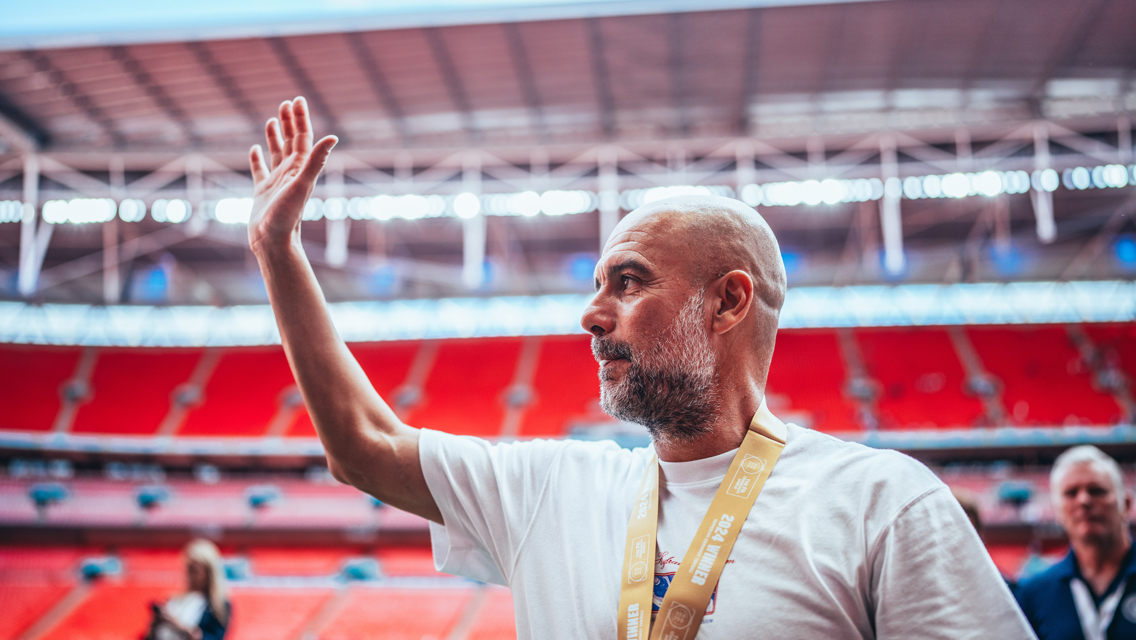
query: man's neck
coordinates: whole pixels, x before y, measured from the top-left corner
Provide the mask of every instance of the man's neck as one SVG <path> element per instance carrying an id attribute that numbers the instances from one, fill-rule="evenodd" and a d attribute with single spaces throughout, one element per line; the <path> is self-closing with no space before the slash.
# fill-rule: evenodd
<path id="1" fill-rule="evenodd" d="M 708 458 L 739 448 L 747 433 L 751 422 L 765 396 L 760 390 L 754 394 L 748 394 L 737 403 L 723 406 L 723 410 L 713 422 L 710 429 L 703 435 L 694 439 L 680 441 L 662 437 L 656 437 L 653 442 L 655 451 L 660 460 L 667 462 L 684 462 Z"/>
<path id="2" fill-rule="evenodd" d="M 1105 540 L 1073 542 L 1072 546 L 1080 572 L 1098 596 L 1103 595 L 1118 574 L 1121 569 L 1121 565 L 1131 545 L 1131 541 L 1127 535 Z"/>

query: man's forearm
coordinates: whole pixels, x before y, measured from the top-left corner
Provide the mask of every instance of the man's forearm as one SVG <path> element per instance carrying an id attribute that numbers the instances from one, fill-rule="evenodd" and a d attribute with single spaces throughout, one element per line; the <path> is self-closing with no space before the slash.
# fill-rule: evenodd
<path id="1" fill-rule="evenodd" d="M 321 290 L 298 239 L 303 209 L 337 139 L 329 135 L 314 143 L 305 99 L 282 102 L 279 116 L 265 123 L 270 165 L 259 145 L 250 149 L 250 167 L 254 180 L 253 208 L 248 227 L 250 246 L 258 259 L 291 369 L 327 455 L 329 467 L 335 477 L 404 510 L 441 522 L 441 514 L 428 488 L 418 455 L 418 431 L 403 424 L 375 391 L 363 371 L 334 328 Z"/>
<path id="2" fill-rule="evenodd" d="M 375 459 L 367 457 L 375 446 L 382 446 L 384 437 L 406 428 L 374 390 L 365 374 L 335 330 L 330 318 L 324 297 L 309 263 L 297 242 L 273 247 L 258 246 L 256 252 L 290 366 L 317 431 L 330 458 L 329 464 L 337 465 L 347 481 L 353 481 L 352 471 L 360 467 L 374 468 Z"/>

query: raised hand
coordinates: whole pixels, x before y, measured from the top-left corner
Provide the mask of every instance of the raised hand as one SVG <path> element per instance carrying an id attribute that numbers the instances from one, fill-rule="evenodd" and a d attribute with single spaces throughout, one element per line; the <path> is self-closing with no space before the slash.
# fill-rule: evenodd
<path id="1" fill-rule="evenodd" d="M 317 177 L 325 165 L 331 150 L 339 140 L 334 136 L 326 136 L 313 145 L 313 135 L 306 100 L 302 97 L 280 104 L 279 117 L 268 120 L 266 124 L 266 135 L 271 165 L 267 165 L 261 147 L 255 144 L 250 151 L 250 164 L 254 181 L 254 203 L 248 227 L 250 245 L 255 253 L 286 245 L 298 239 L 300 224 L 304 207 L 313 190 Z"/>

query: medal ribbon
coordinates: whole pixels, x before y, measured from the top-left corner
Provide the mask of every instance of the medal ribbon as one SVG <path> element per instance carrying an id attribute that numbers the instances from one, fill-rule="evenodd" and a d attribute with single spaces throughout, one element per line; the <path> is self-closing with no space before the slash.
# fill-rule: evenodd
<path id="1" fill-rule="evenodd" d="M 651 629 L 659 486 L 657 458 L 653 456 L 640 484 L 628 527 L 618 617 L 618 640 L 692 640 L 696 635 L 722 571 L 742 526 L 786 443 L 788 429 L 767 409 L 764 399 L 759 409 L 671 583 L 658 613 L 655 626 Z"/>

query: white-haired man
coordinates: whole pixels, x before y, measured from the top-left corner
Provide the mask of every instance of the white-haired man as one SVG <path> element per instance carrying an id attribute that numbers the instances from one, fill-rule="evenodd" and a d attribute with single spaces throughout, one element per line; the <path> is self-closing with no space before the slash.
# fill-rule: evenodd
<path id="1" fill-rule="evenodd" d="M 1094 446 L 1073 447 L 1058 457 L 1051 472 L 1050 485 L 1055 515 L 1069 538 L 1071 550 L 1066 558 L 1046 571 L 1020 584 L 1016 595 L 1031 624 L 1041 640 L 1105 640 L 1136 639 L 1136 565 L 1134 561 L 1128 520 L 1133 498 L 1125 489 L 1121 470 L 1113 459 Z"/>
<path id="2" fill-rule="evenodd" d="M 582 317 L 600 367 L 601 403 L 614 416 L 646 425 L 654 447 L 629 451 L 608 443 L 538 441 L 498 444 L 405 426 L 377 394 L 335 331 L 299 239 L 302 210 L 335 140 L 328 136 L 313 145 L 306 103 L 288 100 L 268 125 L 269 165 L 258 147 L 251 152 L 256 201 L 248 229 L 293 371 L 336 476 L 392 505 L 430 519 L 436 563 L 444 571 L 511 586 L 520 638 L 687 640 L 694 638 L 1029 638 L 1028 625 L 950 491 L 922 465 L 898 453 L 875 451 L 780 422 L 765 407 L 764 390 L 785 288 L 785 274 L 774 234 L 753 209 L 726 198 L 676 198 L 633 211 L 617 225 L 596 269 L 596 294 Z"/>

